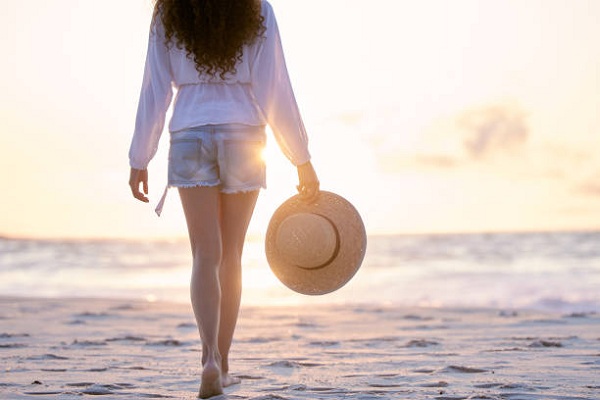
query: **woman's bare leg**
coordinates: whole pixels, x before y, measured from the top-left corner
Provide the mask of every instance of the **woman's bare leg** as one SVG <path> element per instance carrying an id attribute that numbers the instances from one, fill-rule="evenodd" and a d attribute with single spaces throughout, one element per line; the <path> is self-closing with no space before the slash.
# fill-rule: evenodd
<path id="1" fill-rule="evenodd" d="M 206 398 L 217 395 L 222 393 L 221 366 L 221 357 L 218 346 L 221 303 L 221 291 L 219 273 L 219 269 L 222 259 L 222 249 L 220 219 L 220 196 L 219 189 L 215 187 L 195 187 L 193 188 L 180 188 L 179 192 L 187 223 L 193 257 L 193 264 L 190 288 L 191 301 L 202 342 L 203 351 L 202 356 L 203 369 L 199 397 Z"/>
<path id="2" fill-rule="evenodd" d="M 221 233 L 223 250 L 220 271 L 220 280 L 222 297 L 221 306 L 219 337 L 218 345 L 222 361 L 222 383 L 224 387 L 239 383 L 239 379 L 229 375 L 229 366 L 228 357 L 239 312 L 242 284 L 241 258 L 248 226 L 260 191 L 255 191 L 221 195 Z"/>
<path id="3" fill-rule="evenodd" d="M 217 188 L 203 187 L 183 188 L 179 190 L 188 228 L 194 261 L 191 282 L 191 294 L 192 304 L 202 340 L 202 360 L 203 368 L 202 381 L 199 396 L 205 398 L 222 393 L 222 388 L 239 382 L 239 379 L 229 376 L 228 356 L 239 312 L 241 293 L 241 258 L 247 229 L 255 206 L 259 191 L 231 194 L 220 194 Z"/>

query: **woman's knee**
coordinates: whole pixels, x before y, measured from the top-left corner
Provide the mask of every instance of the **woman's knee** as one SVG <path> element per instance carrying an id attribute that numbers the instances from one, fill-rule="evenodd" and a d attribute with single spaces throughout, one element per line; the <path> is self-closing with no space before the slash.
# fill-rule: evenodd
<path id="1" fill-rule="evenodd" d="M 224 251 L 221 260 L 221 264 L 223 267 L 232 268 L 238 268 L 241 264 L 241 252 L 236 249 L 233 249 L 228 251 Z"/>
<path id="2" fill-rule="evenodd" d="M 199 248 L 193 248 L 193 260 L 194 268 L 202 271 L 218 273 L 223 258 L 220 251 L 217 251 L 217 249 L 210 249 L 210 250 Z"/>

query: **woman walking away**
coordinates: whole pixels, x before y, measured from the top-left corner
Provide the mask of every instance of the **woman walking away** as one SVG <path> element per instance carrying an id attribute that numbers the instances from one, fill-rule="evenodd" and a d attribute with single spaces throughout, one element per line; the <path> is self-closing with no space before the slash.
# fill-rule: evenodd
<path id="1" fill-rule="evenodd" d="M 169 125 L 170 141 L 168 168 L 168 187 L 177 187 L 186 219 L 193 258 L 191 281 L 191 300 L 202 343 L 202 372 L 199 397 L 206 398 L 223 393 L 223 387 L 240 382 L 230 374 L 229 353 L 240 306 L 241 288 L 241 256 L 247 230 L 260 188 L 265 188 L 265 168 L 261 153 L 265 144 L 265 125 L 270 126 L 282 151 L 297 168 L 300 196 L 310 203 L 319 195 L 319 181 L 310 161 L 307 137 L 287 73 L 276 19 L 270 4 L 265 0 L 157 0 L 151 24 L 146 62 L 134 133 L 129 154 L 131 170 L 129 183 L 133 196 L 140 201 L 148 202 L 148 164 L 155 154 L 175 88 L 176 96 Z M 157 209 L 159 214 L 166 195 L 166 191 Z"/>

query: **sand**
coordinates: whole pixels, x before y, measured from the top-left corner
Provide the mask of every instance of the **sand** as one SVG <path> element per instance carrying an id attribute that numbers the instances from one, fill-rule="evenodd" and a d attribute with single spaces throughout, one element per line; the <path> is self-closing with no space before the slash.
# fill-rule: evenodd
<path id="1" fill-rule="evenodd" d="M 593 313 L 559 315 L 525 311 L 476 309 L 405 308 L 393 306 L 323 304 L 317 307 L 247 307 L 242 309 L 231 358 L 232 371 L 242 382 L 225 390 L 225 394 L 213 399 L 362 399 L 524 399 L 600 399 L 600 316 Z M 26 299 L 0 298 L 0 399 L 46 398 L 77 399 L 87 396 L 121 399 L 160 398 L 193 399 L 197 394 L 200 372 L 200 344 L 189 305 L 118 300 L 72 299 Z"/>

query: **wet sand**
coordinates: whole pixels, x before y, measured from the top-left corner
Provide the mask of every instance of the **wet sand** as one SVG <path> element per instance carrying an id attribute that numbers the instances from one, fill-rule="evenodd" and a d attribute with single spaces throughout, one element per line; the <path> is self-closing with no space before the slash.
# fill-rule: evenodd
<path id="1" fill-rule="evenodd" d="M 507 399 L 511 400 L 554 399 L 600 399 L 600 316 L 594 313 L 552 314 L 519 310 L 408 308 L 392 306 L 323 304 L 318 306 L 248 307 L 242 309 L 231 357 L 231 372 L 242 380 L 241 384 L 226 388 L 224 394 L 213 399 L 295 400 L 306 399 Z M 197 393 L 200 377 L 200 344 L 190 305 L 141 302 L 126 300 L 0 298 L 0 399 L 46 398 L 77 399 L 87 396 L 122 399 L 157 398 L 194 399 Z"/>

